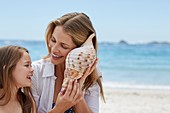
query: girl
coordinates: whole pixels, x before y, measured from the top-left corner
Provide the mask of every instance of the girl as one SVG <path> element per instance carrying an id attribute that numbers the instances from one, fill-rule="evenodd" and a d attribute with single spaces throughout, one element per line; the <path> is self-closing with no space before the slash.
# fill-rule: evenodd
<path id="1" fill-rule="evenodd" d="M 29 55 L 28 50 L 22 47 L 16 46 L 5 46 L 0 48 L 0 113 L 36 113 L 36 111 L 34 101 L 32 95 L 30 91 L 30 87 L 32 83 L 31 80 L 31 78 L 33 74 L 33 69 L 31 66 L 31 60 Z"/>

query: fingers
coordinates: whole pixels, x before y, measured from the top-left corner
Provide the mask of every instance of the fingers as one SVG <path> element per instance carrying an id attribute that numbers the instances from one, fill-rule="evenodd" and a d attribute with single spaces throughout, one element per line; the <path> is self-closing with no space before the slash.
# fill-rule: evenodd
<path id="1" fill-rule="evenodd" d="M 69 75 L 69 73 L 68 69 L 65 69 L 64 74 L 64 75 L 66 79 Z"/>
<path id="2" fill-rule="evenodd" d="M 77 80 L 75 80 L 74 85 L 72 92 L 70 96 L 74 99 L 72 100 L 75 101 L 78 97 L 80 92 L 79 87 L 79 82 L 78 84 Z"/>
<path id="3" fill-rule="evenodd" d="M 68 85 L 64 95 L 66 96 L 70 96 L 71 93 L 73 88 L 73 79 L 69 79 Z"/>
<path id="4" fill-rule="evenodd" d="M 73 83 L 72 93 L 71 91 L 70 96 L 70 97 L 74 97 L 75 94 L 77 89 L 77 81 L 76 79 Z"/>
<path id="5" fill-rule="evenodd" d="M 80 87 L 78 82 L 76 81 L 78 80 L 74 80 L 75 81 L 71 83 L 70 81 L 69 83 L 65 93 L 65 96 L 67 96 L 71 99 L 73 99 L 73 102 L 79 95 L 80 91 Z M 73 80 L 69 80 L 72 81 L 73 81 Z"/>
<path id="6" fill-rule="evenodd" d="M 83 94 L 80 86 L 78 82 L 77 81 L 77 80 L 72 81 L 74 80 L 70 80 L 67 88 L 66 89 L 65 94 L 63 95 L 65 99 L 67 98 L 70 102 L 74 103 L 78 101 L 79 99 L 80 101 L 80 98 L 82 95 Z"/>
<path id="7" fill-rule="evenodd" d="M 75 103 L 79 102 L 84 96 L 83 97 L 84 94 L 82 90 L 81 89 L 80 84 L 76 81 L 78 80 L 75 80 L 73 89 L 71 95 L 70 93 L 70 98 L 72 98 L 72 101 Z"/>
<path id="8" fill-rule="evenodd" d="M 85 97 L 82 95 L 84 94 L 83 91 L 82 91 L 80 86 L 78 82 L 76 81 L 78 80 L 74 80 L 74 82 L 72 78 L 70 81 L 69 79 L 68 85 L 64 94 L 59 93 L 61 94 L 59 95 L 58 96 L 58 100 L 57 98 L 56 103 L 62 103 L 59 105 L 63 105 L 68 107 L 66 108 L 70 108 L 70 107 L 75 105 L 76 104 Z"/>
<path id="9" fill-rule="evenodd" d="M 69 80 L 68 78 L 65 78 L 63 82 L 62 87 L 60 93 L 61 94 L 63 95 L 65 92 L 67 88 Z"/>

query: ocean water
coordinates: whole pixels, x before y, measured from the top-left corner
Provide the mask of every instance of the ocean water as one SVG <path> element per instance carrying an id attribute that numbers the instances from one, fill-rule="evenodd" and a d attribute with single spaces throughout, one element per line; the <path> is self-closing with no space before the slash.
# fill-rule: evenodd
<path id="1" fill-rule="evenodd" d="M 110 43 L 99 43 L 98 52 L 99 63 L 98 64 L 103 76 L 103 79 L 104 85 L 109 86 L 116 88 L 137 88 L 158 89 L 170 89 L 170 44 L 132 44 L 134 45 L 118 43 L 120 44 Z M 32 61 L 38 60 L 47 54 L 47 51 L 46 46 L 44 41 L 32 41 L 12 40 L 0 40 L 0 46 L 11 45 L 18 45 L 26 47 L 29 51 L 31 56 Z"/>

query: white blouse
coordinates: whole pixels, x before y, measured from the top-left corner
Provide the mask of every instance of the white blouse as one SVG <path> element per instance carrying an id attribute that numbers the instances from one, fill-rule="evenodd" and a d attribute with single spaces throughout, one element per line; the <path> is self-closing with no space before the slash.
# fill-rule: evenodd
<path id="1" fill-rule="evenodd" d="M 54 93 L 55 79 L 57 79 L 58 78 L 54 76 L 54 64 L 53 64 L 49 61 L 42 59 L 34 62 L 33 61 L 34 76 L 33 74 L 32 81 L 32 87 L 31 87 L 34 98 L 35 99 L 38 112 L 39 113 L 45 113 L 49 112 L 52 108 L 53 99 Z M 94 113 L 99 113 L 99 95 L 100 89 L 98 84 L 97 83 L 88 89 L 89 90 L 85 93 L 85 97 L 84 97 L 88 105 L 93 112 Z"/>

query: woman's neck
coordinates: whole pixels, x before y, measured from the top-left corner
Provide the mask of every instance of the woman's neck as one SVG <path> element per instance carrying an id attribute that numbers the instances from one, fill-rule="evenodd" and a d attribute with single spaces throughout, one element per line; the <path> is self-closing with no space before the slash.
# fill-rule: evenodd
<path id="1" fill-rule="evenodd" d="M 54 66 L 55 72 L 55 76 L 58 78 L 63 78 L 64 80 L 64 72 L 65 68 L 64 63 L 60 64 Z"/>

